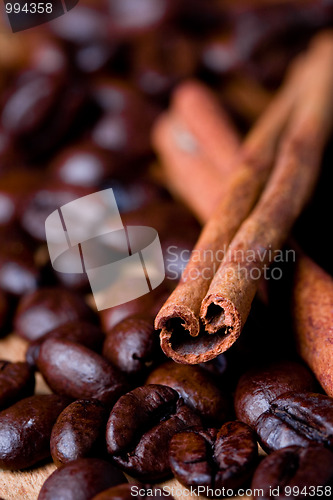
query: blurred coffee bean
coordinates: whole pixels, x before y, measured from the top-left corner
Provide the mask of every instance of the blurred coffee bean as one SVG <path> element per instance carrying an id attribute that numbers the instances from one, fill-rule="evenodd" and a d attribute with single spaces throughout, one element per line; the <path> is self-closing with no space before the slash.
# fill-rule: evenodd
<path id="1" fill-rule="evenodd" d="M 125 393 L 128 388 L 123 375 L 104 358 L 88 348 L 65 339 L 57 338 L 48 338 L 41 346 L 37 363 L 38 368 L 47 383 L 55 393 L 79 399 L 89 399 L 93 398 L 98 400 L 111 408 L 121 395 Z"/>
<path id="2" fill-rule="evenodd" d="M 185 403 L 189 407 L 202 417 L 203 420 L 210 424 L 221 424 L 230 418 L 232 413 L 231 400 L 229 394 L 219 388 L 209 373 L 198 366 L 184 365 L 178 364 L 172 361 L 169 361 L 153 370 L 146 382 L 148 384 L 158 384 L 168 386 L 176 390 Z"/>
<path id="3" fill-rule="evenodd" d="M 103 356 L 121 371 L 131 376 L 135 376 L 147 373 L 148 369 L 161 358 L 158 333 L 154 330 L 153 319 L 152 317 L 138 315 L 129 317 L 120 322 L 107 333 L 103 348 Z"/>
<path id="4" fill-rule="evenodd" d="M 33 70 L 43 74 L 49 75 L 57 81 L 64 81 L 64 80 L 69 69 L 69 63 L 67 55 L 61 44 L 56 39 L 47 37 L 34 32 L 34 36 L 30 41 L 32 48 L 29 54 L 28 67 Z"/>
<path id="5" fill-rule="evenodd" d="M 108 28 L 111 35 L 116 37 L 125 38 L 136 36 L 143 33 L 146 33 L 151 30 L 155 30 L 168 21 L 177 13 L 177 2 L 174 0 L 108 0 Z"/>
<path id="6" fill-rule="evenodd" d="M 147 385 L 133 390 L 120 398 L 112 410 L 108 421 L 106 437 L 108 451 L 112 457 L 113 462 L 131 476 L 153 482 L 165 478 L 170 474 L 169 455 L 168 450 L 171 437 L 176 433 L 201 424 L 200 418 L 189 409 L 175 391 L 169 387 L 158 385 Z"/>
<path id="7" fill-rule="evenodd" d="M 5 295 L 0 289 L 0 336 L 1 338 L 2 334 L 6 332 L 7 322 L 8 322 L 9 310 L 9 301 L 7 295 Z"/>
<path id="8" fill-rule="evenodd" d="M 27 362 L 18 362 L 14 363 L 9 361 L 0 360 L 0 410 L 6 408 L 21 399 L 30 396 L 34 393 L 35 383 L 35 379 L 33 371 Z"/>
<path id="9" fill-rule="evenodd" d="M 50 455 L 50 439 L 52 428 L 58 416 L 65 407 L 69 404 L 69 400 L 60 396 L 54 395 L 35 395 L 22 400 L 0 413 L 0 467 L 4 469 L 18 470 L 32 466 Z"/>
<path id="10" fill-rule="evenodd" d="M 171 197 L 165 189 L 149 179 L 143 178 L 139 178 L 131 180 L 127 179 L 119 180 L 112 179 L 112 180 L 103 184 L 104 188 L 111 187 L 113 190 L 117 203 L 118 208 L 121 214 L 128 212 L 135 211 L 156 202 L 161 202 Z"/>
<path id="11" fill-rule="evenodd" d="M 61 206 L 91 193 L 93 189 L 79 186 L 70 186 L 63 183 L 49 182 L 42 185 L 30 194 L 25 201 L 22 211 L 21 224 L 24 230 L 31 236 L 37 240 L 46 241 L 45 228 L 45 220 L 52 212 L 60 208 Z"/>
<path id="12" fill-rule="evenodd" d="M 270 408 L 270 403 L 281 394 L 289 391 L 300 392 L 307 391 L 312 392 L 316 386 L 316 382 L 310 371 L 305 367 L 297 362 L 289 361 L 279 361 L 273 363 L 267 364 L 258 368 L 254 368 L 244 374 L 239 380 L 236 390 L 234 403 L 237 418 L 251 426 L 254 427 L 259 416 Z"/>
<path id="13" fill-rule="evenodd" d="M 305 448 L 296 446 L 290 446 L 274 452 L 264 458 L 255 472 L 251 486 L 252 490 L 258 492 L 262 490 L 263 494 L 257 495 L 254 498 L 262 500 L 268 500 L 274 497 L 284 500 L 290 499 L 297 500 L 302 496 L 306 498 L 319 496 L 321 492 L 325 491 L 324 496 L 331 496 L 331 488 L 324 490 L 325 486 L 332 486 L 333 476 L 333 455 L 329 450 L 317 446 L 313 446 Z"/>
<path id="14" fill-rule="evenodd" d="M 20 158 L 20 153 L 15 146 L 13 139 L 8 132 L 4 131 L 0 124 L 0 174 L 2 175 L 14 166 L 19 165 L 22 161 L 21 156 Z M 3 210 L 1 204 L 1 212 Z"/>
<path id="15" fill-rule="evenodd" d="M 136 90 L 126 82 L 123 80 L 106 77 L 99 78 L 92 82 L 90 90 L 90 94 L 92 99 L 101 111 L 105 114 L 109 113 L 112 114 L 117 115 L 132 107 L 138 106 L 138 103 L 142 103 L 142 99 Z"/>
<path id="16" fill-rule="evenodd" d="M 51 474 L 45 482 L 38 496 L 38 500 L 91 500 L 95 495 L 104 490 L 118 484 L 124 483 L 125 479 L 123 473 L 104 460 L 93 458 L 83 458 L 65 465 Z"/>
<path id="17" fill-rule="evenodd" d="M 255 429 L 257 433 L 261 444 L 265 450 L 277 450 L 291 445 L 306 446 L 313 444 L 320 444 L 328 448 L 333 449 L 333 399 L 325 395 L 305 392 L 305 393 L 288 392 L 279 396 L 271 402 L 269 409 L 264 413 L 260 415 L 256 423 Z"/>
<path id="18" fill-rule="evenodd" d="M 21 168 L 13 167 L 0 177 L 0 226 L 7 226 L 18 220 L 22 214 L 24 207 L 24 202 L 26 197 L 30 192 L 35 190 L 40 184 L 42 175 L 35 171 Z"/>
<path id="19" fill-rule="evenodd" d="M 196 488 L 200 486 L 217 489 L 224 488 L 238 488 L 246 482 L 253 472 L 257 463 L 258 450 L 254 432 L 245 423 L 235 421 L 224 424 L 219 431 L 212 429 L 205 431 L 196 430 L 179 433 L 173 436 L 170 445 L 170 462 L 172 470 L 175 476 L 184 486 Z"/>
<path id="20" fill-rule="evenodd" d="M 114 173 L 116 166 L 109 159 L 106 154 L 88 142 L 81 142 L 64 149 L 54 159 L 50 167 L 51 176 L 60 182 L 69 185 L 91 188 L 97 188 L 100 183 L 108 176 Z"/>
<path id="21" fill-rule="evenodd" d="M 196 48 L 192 42 L 180 32 L 169 30 L 164 30 L 145 37 L 135 45 L 133 53 L 134 80 L 138 88 L 148 96 L 152 97 L 165 99 L 176 85 L 182 80 L 191 76 L 195 73 L 197 63 Z"/>
<path id="22" fill-rule="evenodd" d="M 107 411 L 103 405 L 98 401 L 94 400 L 77 400 L 69 405 L 59 416 L 53 428 L 50 443 L 51 453 L 54 463 L 59 467 L 80 458 L 102 455 L 105 450 L 105 431 L 107 419 Z"/>
<path id="23" fill-rule="evenodd" d="M 74 61 L 76 66 L 80 72 L 91 74 L 99 72 L 109 64 L 111 63 L 118 52 L 118 44 L 103 40 L 95 40 L 76 48 L 74 52 Z"/>
<path id="24" fill-rule="evenodd" d="M 33 341 L 59 326 L 69 322 L 78 321 L 92 321 L 94 318 L 92 311 L 80 296 L 63 288 L 56 288 L 46 288 L 37 290 L 24 296 L 19 303 L 14 320 L 14 325 L 16 333 L 27 340 Z"/>
<path id="25" fill-rule="evenodd" d="M 63 324 L 50 331 L 44 335 L 29 343 L 26 353 L 26 360 L 30 366 L 35 367 L 38 359 L 40 348 L 44 340 L 51 338 L 62 338 L 83 345 L 88 348 L 99 353 L 102 349 L 103 343 L 105 337 L 100 328 L 90 323 L 86 323 L 81 321 L 75 321 Z"/>
<path id="26" fill-rule="evenodd" d="M 224 75 L 236 70 L 241 66 L 242 56 L 234 31 L 227 32 L 226 32 L 221 35 L 215 36 L 203 42 L 201 52 L 201 58 L 203 66 L 211 72 L 216 73 L 220 75 Z"/>
<path id="27" fill-rule="evenodd" d="M 34 259 L 33 246 L 31 242 L 23 232 L 15 229 L 12 227 L 7 228 L 0 228 L 0 238 L 7 243 L 0 247 L 0 288 L 8 294 L 15 297 L 19 297 L 23 295 L 34 291 L 37 287 L 40 281 L 40 271 L 37 266 Z"/>
<path id="28" fill-rule="evenodd" d="M 140 314 L 148 315 L 154 318 L 170 294 L 168 287 L 163 282 L 161 285 L 149 293 L 129 302 L 107 309 L 100 311 L 99 314 L 104 332 L 108 332 L 121 321 L 133 315 Z"/>

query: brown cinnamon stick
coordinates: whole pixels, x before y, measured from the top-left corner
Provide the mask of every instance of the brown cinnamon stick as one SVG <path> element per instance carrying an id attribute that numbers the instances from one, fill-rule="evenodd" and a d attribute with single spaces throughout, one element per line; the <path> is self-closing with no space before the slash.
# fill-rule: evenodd
<path id="1" fill-rule="evenodd" d="M 285 126 L 303 78 L 298 61 L 291 72 L 286 84 L 274 99 L 262 117 L 251 132 L 238 153 L 235 173 L 227 179 L 224 197 L 214 215 L 205 226 L 179 284 L 160 311 L 155 320 L 156 329 L 161 329 L 161 346 L 165 353 L 176 361 L 183 363 L 198 363 L 211 359 L 219 354 L 221 340 L 224 336 L 224 332 L 211 337 L 200 330 L 199 314 L 202 301 L 219 264 L 224 256 L 224 252 L 240 225 L 255 204 L 266 181 L 271 168 L 280 136 Z M 171 152 L 169 139 L 163 135 L 158 122 L 154 136 L 155 145 L 166 161 L 178 150 L 175 141 Z"/>
<path id="2" fill-rule="evenodd" d="M 218 353 L 222 352 L 229 348 L 239 336 L 247 317 L 263 271 L 270 264 L 275 253 L 283 244 L 289 232 L 312 192 L 320 170 L 320 162 L 324 146 L 331 129 L 333 102 L 333 34 L 328 32 L 317 37 L 311 51 L 312 75 L 308 75 L 308 80 L 302 93 L 302 103 L 296 109 L 290 124 L 283 139 L 276 166 L 265 190 L 254 210 L 241 226 L 231 243 L 226 257 L 217 272 L 203 301 L 200 314 L 207 332 L 219 338 Z"/>
<path id="3" fill-rule="evenodd" d="M 293 309 L 294 329 L 297 347 L 300 355 L 309 366 L 314 373 L 323 388 L 330 397 L 333 397 L 333 283 L 333 278 L 329 275 L 309 258 L 303 254 L 298 252 L 297 254 L 293 293 Z"/>

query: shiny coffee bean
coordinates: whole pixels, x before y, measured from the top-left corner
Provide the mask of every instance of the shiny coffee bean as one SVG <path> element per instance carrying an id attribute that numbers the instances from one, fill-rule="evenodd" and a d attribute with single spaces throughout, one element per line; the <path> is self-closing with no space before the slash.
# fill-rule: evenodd
<path id="1" fill-rule="evenodd" d="M 0 410 L 4 409 L 13 404 L 17 401 L 33 394 L 35 386 L 35 379 L 33 371 L 27 363 L 23 362 L 19 362 L 13 363 L 9 361 L 0 360 Z"/>
<path id="2" fill-rule="evenodd" d="M 95 496 L 92 500 L 133 500 L 133 496 L 131 492 L 132 485 L 128 484 L 120 484 L 122 485 L 115 486 L 104 491 Z M 140 495 L 140 498 L 147 498 L 142 495 Z"/>
<path id="3" fill-rule="evenodd" d="M 176 390 L 187 406 L 188 406 L 201 416 L 204 420 L 210 424 L 220 424 L 226 421 L 231 415 L 231 399 L 228 394 L 217 386 L 210 374 L 198 366 L 184 365 L 178 364 L 172 361 L 170 361 L 158 367 L 150 374 L 147 380 L 147 384 L 159 384 L 168 386 Z"/>
<path id="4" fill-rule="evenodd" d="M 170 291 L 164 283 L 149 293 L 127 303 L 104 310 L 102 310 L 99 314 L 104 332 L 108 332 L 120 322 L 129 317 L 135 315 L 148 315 L 154 318 L 170 294 Z"/>
<path id="5" fill-rule="evenodd" d="M 109 331 L 106 337 L 103 348 L 103 355 L 115 366 L 121 371 L 129 375 L 137 375 L 145 373 L 156 362 L 160 356 L 159 338 L 157 332 L 154 330 L 153 319 L 146 316 L 132 316 L 122 321 Z"/>
<path id="6" fill-rule="evenodd" d="M 30 343 L 26 352 L 26 360 L 30 366 L 35 367 L 38 359 L 40 348 L 44 340 L 51 338 L 62 338 L 82 345 L 96 352 L 101 352 L 105 336 L 99 328 L 93 324 L 77 321 L 63 324 L 47 333 L 43 336 L 35 340 Z"/>
<path id="7" fill-rule="evenodd" d="M 258 450 L 255 435 L 251 428 L 242 422 L 235 421 L 224 424 L 220 430 L 213 429 L 206 431 L 197 430 L 178 433 L 173 436 L 170 445 L 170 462 L 173 473 L 178 480 L 187 487 L 205 486 L 207 488 L 237 488 L 244 484 L 251 475 L 257 463 Z"/>
<path id="8" fill-rule="evenodd" d="M 60 152 L 53 161 L 50 168 L 52 176 L 64 184 L 76 186 L 97 188 L 102 181 L 109 175 L 114 173 L 114 166 L 104 153 L 88 142 L 82 142 L 65 149 Z"/>
<path id="9" fill-rule="evenodd" d="M 22 400 L 0 413 L 0 467 L 6 469 L 16 470 L 30 467 L 42 460 L 46 458 L 50 455 L 50 439 L 52 428 L 57 418 L 61 412 L 68 404 L 69 400 L 60 396 L 54 395 L 35 395 Z"/>
<path id="10" fill-rule="evenodd" d="M 80 458 L 84 458 L 94 456 L 100 456 L 105 450 L 105 431 L 108 413 L 104 406 L 98 400 L 77 400 L 68 406 L 59 416 L 53 428 L 50 443 L 51 453 L 54 463 L 59 467 Z"/>
<path id="11" fill-rule="evenodd" d="M 104 460 L 93 458 L 82 458 L 68 464 L 54 471 L 45 482 L 38 496 L 38 500 L 90 500 L 100 492 L 118 484 L 124 483 L 125 479 L 123 473 Z"/>
<path id="12" fill-rule="evenodd" d="M 93 190 L 90 188 L 78 186 L 70 186 L 63 183 L 48 182 L 40 186 L 40 188 L 34 191 L 25 199 L 20 222 L 24 230 L 35 239 L 39 241 L 46 241 L 45 226 L 45 220 L 51 213 L 66 204 L 79 198 L 90 194 Z"/>
<path id="13" fill-rule="evenodd" d="M 36 290 L 40 280 L 40 271 L 35 263 L 33 246 L 24 233 L 11 227 L 0 228 L 0 238 L 7 243 L 0 247 L 0 288 L 9 295 L 15 297 L 19 297 L 30 292 Z"/>
<path id="14" fill-rule="evenodd" d="M 199 364 L 200 368 L 206 370 L 215 377 L 215 381 L 222 377 L 225 373 L 227 369 L 228 363 L 227 365 L 227 360 L 225 354 L 221 354 L 218 356 L 210 361 L 202 363 Z"/>
<path id="15" fill-rule="evenodd" d="M 171 437 L 176 433 L 192 427 L 201 425 L 200 418 L 189 409 L 175 391 L 169 387 L 158 385 L 148 385 L 137 388 L 123 396 L 119 399 L 112 410 L 108 421 L 106 434 L 107 448 L 114 463 L 133 477 L 150 481 L 156 481 L 167 477 L 170 473 L 168 450 Z"/>
<path id="16" fill-rule="evenodd" d="M 84 346 L 62 339 L 51 338 L 42 343 L 37 363 L 38 368 L 51 389 L 56 393 L 74 398 L 83 399 L 89 399 L 94 398 L 111 407 L 117 400 L 128 389 L 123 375 L 104 358 Z"/>
<path id="17" fill-rule="evenodd" d="M 26 339 L 32 341 L 37 339 L 59 326 L 69 322 L 78 321 L 89 321 L 93 320 L 93 313 L 82 298 L 76 294 L 63 288 L 56 288 L 50 288 L 40 289 L 25 296 L 21 300 L 17 309 L 14 321 L 15 330 L 17 334 Z"/>
<path id="18" fill-rule="evenodd" d="M 289 391 L 301 392 L 306 391 L 314 391 L 316 384 L 314 377 L 308 369 L 299 363 L 291 361 L 280 361 L 265 365 L 261 367 L 252 369 L 244 374 L 240 379 L 237 386 L 234 400 L 236 415 L 238 419 L 254 427 L 258 417 L 270 407 L 270 403 L 277 397 L 282 394 Z"/>
<path id="19" fill-rule="evenodd" d="M 292 499 L 297 500 L 304 495 L 304 498 L 317 497 L 316 493 L 320 494 L 320 490 L 325 492 L 323 496 L 331 496 L 331 487 L 325 491 L 325 486 L 332 486 L 333 478 L 333 453 L 324 448 L 316 446 L 311 446 L 306 448 L 295 446 L 291 446 L 276 451 L 265 457 L 256 470 L 252 482 L 251 487 L 253 491 L 261 491 L 264 493 L 253 497 L 259 500 L 268 500 L 272 498 L 278 498 L 282 500 Z"/>
<path id="20" fill-rule="evenodd" d="M 272 401 L 269 409 L 258 418 L 255 428 L 263 448 L 270 451 L 280 449 L 291 445 L 308 446 L 311 444 L 320 444 L 328 448 L 333 449 L 333 399 L 325 395 L 312 393 L 299 393 L 289 392 L 281 395 Z"/>

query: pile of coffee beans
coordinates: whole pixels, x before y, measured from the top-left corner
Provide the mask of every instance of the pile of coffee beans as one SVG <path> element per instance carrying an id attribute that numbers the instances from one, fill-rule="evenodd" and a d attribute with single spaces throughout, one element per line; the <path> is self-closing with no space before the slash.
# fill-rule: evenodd
<path id="1" fill-rule="evenodd" d="M 44 26 L 13 35 L 0 19 L 0 469 L 16 471 L 39 467 L 52 460 L 57 468 L 42 486 L 38 500 L 128 500 L 133 497 L 171 497 L 157 483 L 175 477 L 184 489 L 210 497 L 237 495 L 241 490 L 259 499 L 282 498 L 330 497 L 333 484 L 333 400 L 326 395 L 296 354 L 289 331 L 258 297 L 241 338 L 226 354 L 198 366 L 180 365 L 164 358 L 153 319 L 178 281 L 201 228 L 187 208 L 171 195 L 158 171 L 151 141 L 152 123 L 168 105 L 173 88 L 186 78 L 198 78 L 219 94 L 242 133 L 252 124 L 248 112 L 242 109 L 230 92 L 234 81 L 253 82 L 269 95 L 280 84 L 290 59 L 305 46 L 315 31 L 333 23 L 332 1 L 275 2 L 273 7 L 259 1 L 231 2 L 196 0 L 81 0 L 71 12 Z M 112 187 L 124 225 L 150 226 L 157 229 L 165 258 L 166 278 L 160 286 L 142 297 L 97 313 L 93 304 L 87 274 L 59 273 L 51 267 L 46 243 L 45 220 L 55 210 L 75 199 Z M 26 360 L 8 361 L 5 347 L 8 334 L 26 344 Z M 37 372 L 49 386 L 50 394 L 34 393 Z"/>

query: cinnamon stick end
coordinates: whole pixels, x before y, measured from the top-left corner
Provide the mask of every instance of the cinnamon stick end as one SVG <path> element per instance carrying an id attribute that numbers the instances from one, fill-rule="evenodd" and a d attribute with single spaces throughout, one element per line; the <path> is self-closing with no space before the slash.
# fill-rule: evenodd
<path id="1" fill-rule="evenodd" d="M 200 316 L 206 331 L 210 334 L 215 335 L 221 332 L 224 334 L 221 347 L 223 352 L 230 348 L 233 343 L 237 340 L 240 335 L 242 327 L 242 323 L 241 316 L 232 301 L 223 297 L 219 297 L 214 294 L 206 296 L 202 303 Z"/>

